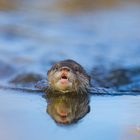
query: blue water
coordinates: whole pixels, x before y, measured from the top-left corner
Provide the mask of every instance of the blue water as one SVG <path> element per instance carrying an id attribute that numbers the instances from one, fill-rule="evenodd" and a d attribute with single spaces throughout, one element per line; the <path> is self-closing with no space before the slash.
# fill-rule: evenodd
<path id="1" fill-rule="evenodd" d="M 0 127 L 0 132 L 1 138 L 14 139 L 24 139 L 22 140 L 35 139 L 33 140 L 42 139 L 42 140 L 49 139 L 78 139 L 82 140 L 86 139 L 90 140 L 94 139 L 97 140 L 112 139 L 116 140 L 121 139 L 133 139 L 136 137 L 138 140 L 140 137 L 139 133 L 140 123 L 139 118 L 140 114 L 139 109 L 140 103 L 139 105 L 140 96 L 119 96 L 113 97 L 107 96 L 101 97 L 103 96 L 92 96 L 90 104 L 91 109 L 89 113 L 81 120 L 77 123 L 70 126 L 61 126 L 55 123 L 51 118 L 46 112 L 47 103 L 41 95 L 37 95 L 29 93 L 8 92 L 0 90 L 0 94 L 1 100 L 0 115 L 1 113 L 0 122 L 2 124 Z M 7 133 L 4 135 L 4 131 Z"/>

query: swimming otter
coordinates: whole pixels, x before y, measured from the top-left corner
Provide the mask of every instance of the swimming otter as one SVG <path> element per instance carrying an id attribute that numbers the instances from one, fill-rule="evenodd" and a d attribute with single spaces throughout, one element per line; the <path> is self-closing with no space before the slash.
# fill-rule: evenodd
<path id="1" fill-rule="evenodd" d="M 48 76 L 48 89 L 52 91 L 63 93 L 73 92 L 77 92 L 84 93 L 88 91 L 90 86 L 90 77 L 86 72 L 82 66 L 76 62 L 72 60 L 63 60 L 65 61 L 61 61 L 53 65 L 51 69 L 49 70 L 47 74 Z"/>

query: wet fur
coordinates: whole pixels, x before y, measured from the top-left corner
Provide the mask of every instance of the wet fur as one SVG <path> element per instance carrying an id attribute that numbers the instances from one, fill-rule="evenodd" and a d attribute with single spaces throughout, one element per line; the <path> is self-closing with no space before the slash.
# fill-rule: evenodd
<path id="1" fill-rule="evenodd" d="M 81 65 L 76 62 L 72 60 L 63 60 L 65 61 L 61 61 L 53 65 L 51 69 L 48 72 L 48 76 L 49 90 L 53 91 L 68 92 L 78 92 L 82 93 L 83 92 L 87 92 L 89 90 L 90 86 L 90 78 L 89 76 Z M 69 67 L 71 70 L 69 79 L 72 83 L 72 87 L 69 87 L 71 88 L 65 91 L 62 91 L 58 89 L 57 90 L 56 84 L 55 86 L 57 80 L 60 78 L 57 74 L 57 73 L 61 67 Z"/>

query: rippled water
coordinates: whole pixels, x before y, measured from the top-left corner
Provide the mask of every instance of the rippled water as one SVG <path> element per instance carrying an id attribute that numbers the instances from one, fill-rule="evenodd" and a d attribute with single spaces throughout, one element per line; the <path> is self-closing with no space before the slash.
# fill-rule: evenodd
<path id="1" fill-rule="evenodd" d="M 118 78 L 118 82 L 121 77 L 125 77 L 125 84 L 140 80 L 140 73 L 139 69 L 140 65 L 140 25 L 139 27 L 140 19 L 140 5 L 130 5 L 117 7 L 113 7 L 109 9 L 67 13 L 66 11 L 50 12 L 37 12 L 34 10 L 25 10 L 22 6 L 21 10 L 5 11 L 0 11 L 0 84 L 15 86 L 31 87 L 35 84 L 29 81 L 31 79 L 35 82 L 39 79 L 46 76 L 47 71 L 53 63 L 61 60 L 70 58 L 75 60 L 85 67 L 85 68 L 92 76 L 94 78 L 93 68 L 97 67 L 109 69 L 122 69 L 132 70 L 138 68 L 134 75 L 118 74 L 117 77 L 111 75 L 110 77 L 114 79 Z M 68 126 L 62 126 L 56 123 L 46 111 L 48 104 L 42 96 L 43 93 L 31 93 L 18 91 L 4 90 L 0 89 L 0 139 L 5 140 L 33 139 L 35 140 L 42 139 L 40 140 L 52 139 L 50 140 L 60 139 L 101 140 L 130 140 L 136 140 L 140 139 L 140 115 L 139 111 L 140 103 L 140 96 L 91 96 L 89 104 L 90 108 L 89 112 L 75 124 Z M 106 71 L 101 71 L 104 80 L 106 79 Z M 107 86 L 106 81 L 102 81 L 106 83 L 101 83 L 99 84 Z M 100 71 L 96 71 L 99 75 L 100 75 Z"/>

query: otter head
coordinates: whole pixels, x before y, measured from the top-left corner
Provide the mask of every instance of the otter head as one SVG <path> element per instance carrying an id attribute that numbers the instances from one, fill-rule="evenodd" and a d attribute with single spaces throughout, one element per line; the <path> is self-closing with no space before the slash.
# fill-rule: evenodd
<path id="1" fill-rule="evenodd" d="M 48 72 L 48 77 L 49 89 L 51 89 L 53 91 L 57 91 L 62 93 L 71 92 L 77 92 L 82 91 L 86 92 L 88 89 L 90 85 L 90 78 L 87 74 L 86 72 L 81 65 L 76 62 L 72 60 L 63 60 L 65 61 L 61 61 L 52 66 L 52 67 Z"/>

